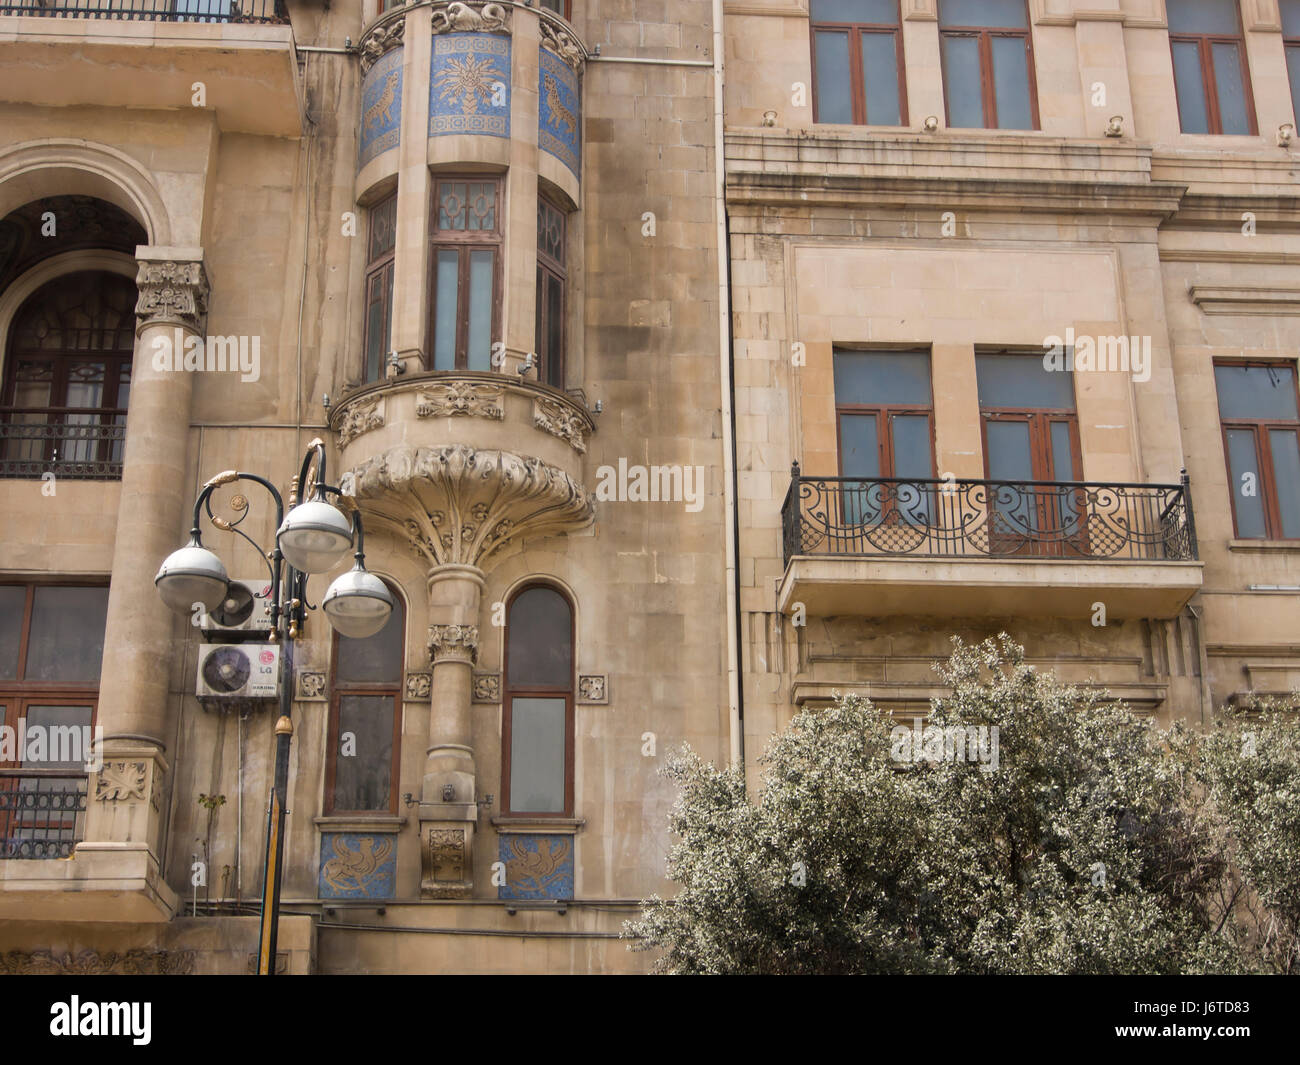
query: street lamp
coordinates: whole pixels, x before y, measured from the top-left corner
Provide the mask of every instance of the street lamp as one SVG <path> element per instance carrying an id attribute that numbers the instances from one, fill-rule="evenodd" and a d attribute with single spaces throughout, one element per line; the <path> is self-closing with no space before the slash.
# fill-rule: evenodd
<path id="1" fill-rule="evenodd" d="M 226 597 L 230 579 L 219 557 L 202 546 L 199 528 L 201 510 L 216 528 L 237 533 L 250 543 L 268 563 L 271 579 L 270 602 L 271 640 L 283 644 L 280 659 L 280 715 L 275 728 L 277 740 L 275 774 L 269 803 L 258 973 L 274 976 L 278 926 L 290 744 L 293 731 L 291 719 L 294 642 L 305 623 L 307 576 L 332 569 L 355 543 L 355 567 L 332 582 L 321 605 L 332 626 L 345 637 L 364 638 L 381 631 L 392 611 L 395 601 L 383 582 L 364 568 L 364 534 L 360 512 L 338 487 L 327 484 L 325 446 L 318 437 L 309 443 L 294 490 L 301 489 L 304 502 L 296 504 L 292 495 L 287 516 L 280 493 L 269 480 L 254 474 L 227 470 L 206 482 L 195 503 L 189 544 L 167 556 L 154 581 L 164 603 L 179 613 L 190 614 L 197 603 L 206 611 L 214 608 Z M 249 512 L 245 501 L 240 517 L 230 521 L 213 515 L 210 497 L 219 486 L 241 480 L 255 481 L 269 492 L 276 506 L 276 547 L 268 553 L 238 527 Z M 337 497 L 350 512 L 350 517 L 326 500 L 326 495 Z"/>

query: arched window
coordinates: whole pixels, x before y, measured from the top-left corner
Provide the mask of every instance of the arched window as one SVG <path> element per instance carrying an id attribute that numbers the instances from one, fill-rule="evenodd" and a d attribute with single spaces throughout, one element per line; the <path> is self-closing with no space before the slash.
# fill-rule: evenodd
<path id="1" fill-rule="evenodd" d="M 548 585 L 531 585 L 518 592 L 511 601 L 507 619 L 503 737 L 502 812 L 507 815 L 572 817 L 573 813 L 573 611 L 566 597 Z"/>
<path id="2" fill-rule="evenodd" d="M 0 406 L 0 476 L 38 478 L 47 471 L 70 479 L 115 479 L 120 477 L 134 344 L 136 289 L 131 279 L 103 271 L 66 274 L 41 287 L 26 300 L 15 317 L 8 338 Z"/>
<path id="3" fill-rule="evenodd" d="M 405 608 L 399 592 L 390 585 L 396 604 L 384 628 L 371 638 L 355 639 L 335 634 L 331 686 L 325 812 L 329 814 L 397 813 L 400 742 L 401 700 L 405 655 Z"/>

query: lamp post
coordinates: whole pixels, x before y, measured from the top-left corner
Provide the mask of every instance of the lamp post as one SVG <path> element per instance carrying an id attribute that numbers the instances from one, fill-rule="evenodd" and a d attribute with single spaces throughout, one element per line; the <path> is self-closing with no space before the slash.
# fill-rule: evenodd
<path id="1" fill-rule="evenodd" d="M 290 746 L 293 730 L 291 718 L 294 643 L 304 625 L 307 608 L 306 587 L 309 575 L 327 572 L 355 545 L 355 566 L 332 582 L 320 605 L 333 627 L 345 637 L 366 638 L 384 627 L 395 603 L 383 582 L 364 568 L 364 533 L 360 512 L 338 487 L 326 484 L 326 456 L 323 442 L 317 437 L 308 444 L 286 515 L 281 495 L 270 481 L 255 474 L 229 470 L 207 480 L 195 503 L 189 544 L 167 556 L 154 581 L 161 597 L 174 611 L 188 615 L 199 605 L 205 612 L 216 608 L 227 595 L 230 581 L 220 557 L 202 546 L 199 526 L 201 510 L 216 528 L 243 536 L 267 562 L 271 580 L 269 599 L 272 641 L 281 644 L 275 771 L 269 802 L 258 967 L 258 975 L 274 975 L 278 928 Z M 277 532 L 274 549 L 268 552 L 237 527 L 249 513 L 246 502 L 239 517 L 230 521 L 213 515 L 210 497 L 219 486 L 243 480 L 255 482 L 267 490 L 275 503 Z M 327 495 L 337 497 L 350 513 L 350 517 L 326 500 Z M 295 501 L 299 490 L 304 502 Z"/>

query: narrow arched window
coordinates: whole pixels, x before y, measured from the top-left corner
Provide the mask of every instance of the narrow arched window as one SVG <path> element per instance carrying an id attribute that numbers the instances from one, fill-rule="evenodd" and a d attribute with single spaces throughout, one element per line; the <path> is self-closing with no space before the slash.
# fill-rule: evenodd
<path id="1" fill-rule="evenodd" d="M 326 812 L 330 814 L 397 814 L 401 700 L 405 653 L 405 609 L 399 591 L 390 585 L 396 604 L 384 628 L 372 637 L 356 639 L 335 634 L 330 702 L 329 741 L 326 776 Z"/>
<path id="2" fill-rule="evenodd" d="M 573 810 L 573 611 L 566 597 L 548 585 L 531 585 L 514 595 L 508 609 L 505 666 L 502 811 L 507 815 L 571 817 Z"/>

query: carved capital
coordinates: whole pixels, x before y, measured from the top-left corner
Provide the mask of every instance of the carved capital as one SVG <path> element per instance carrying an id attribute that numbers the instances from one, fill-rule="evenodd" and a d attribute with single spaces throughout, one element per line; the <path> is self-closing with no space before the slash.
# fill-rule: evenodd
<path id="1" fill-rule="evenodd" d="M 476 663 L 478 655 L 478 626 L 458 625 L 430 625 L 428 632 L 428 651 L 431 662 L 436 664 L 440 661 L 458 661 Z"/>
<path id="2" fill-rule="evenodd" d="M 202 261 L 139 260 L 137 277 L 138 300 L 136 308 L 137 330 L 156 324 L 177 324 L 191 329 L 200 336 L 205 333 L 209 285 Z"/>
<path id="3" fill-rule="evenodd" d="M 554 400 L 539 396 L 534 399 L 534 426 L 566 441 L 578 454 L 585 454 L 586 448 L 584 435 L 585 423 L 574 410 Z"/>
<path id="4" fill-rule="evenodd" d="M 503 390 L 501 386 L 467 381 L 455 381 L 446 385 L 436 385 L 419 390 L 415 412 L 418 418 L 437 417 L 447 417 L 459 415 L 500 420 L 504 419 L 504 409 L 502 405 Z"/>
<path id="5" fill-rule="evenodd" d="M 498 3 L 474 3 L 452 2 L 445 5 L 435 3 L 432 13 L 432 31 L 434 35 L 458 32 L 483 32 L 510 33 L 510 10 Z"/>

